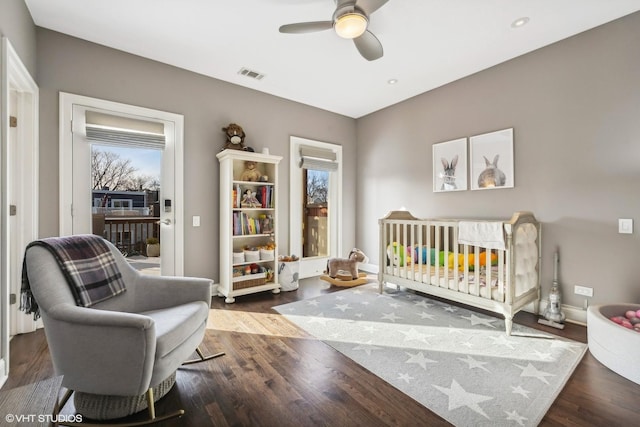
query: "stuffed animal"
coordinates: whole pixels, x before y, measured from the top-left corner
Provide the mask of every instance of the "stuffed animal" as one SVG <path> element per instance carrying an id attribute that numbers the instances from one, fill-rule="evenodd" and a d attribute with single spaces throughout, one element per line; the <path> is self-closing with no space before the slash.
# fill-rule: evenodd
<path id="1" fill-rule="evenodd" d="M 412 256 L 406 250 L 404 246 L 397 243 L 398 242 L 394 242 L 387 246 L 387 258 L 391 261 L 392 265 L 400 266 L 400 267 L 404 266 L 406 260 L 406 265 L 410 265 L 412 261 Z"/>
<path id="2" fill-rule="evenodd" d="M 245 161 L 245 169 L 242 174 L 240 180 L 243 181 L 251 181 L 249 182 L 259 181 L 262 175 L 256 168 L 257 163 L 254 161 Z"/>
<path id="3" fill-rule="evenodd" d="M 224 149 L 228 149 L 245 150 L 244 144 L 244 140 L 246 135 L 242 127 L 234 123 L 230 123 L 227 127 L 222 128 L 226 135 L 226 143 Z"/>

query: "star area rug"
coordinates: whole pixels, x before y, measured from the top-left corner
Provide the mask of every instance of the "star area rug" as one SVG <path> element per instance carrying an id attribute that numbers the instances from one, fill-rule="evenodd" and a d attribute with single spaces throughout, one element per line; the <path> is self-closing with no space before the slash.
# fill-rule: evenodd
<path id="1" fill-rule="evenodd" d="M 585 353 L 587 345 L 514 324 L 512 336 L 506 336 L 503 320 L 442 302 L 408 291 L 387 287 L 384 294 L 378 294 L 378 284 L 369 284 L 305 300 L 273 307 L 300 328 L 339 351 L 456 426 L 537 426 Z"/>

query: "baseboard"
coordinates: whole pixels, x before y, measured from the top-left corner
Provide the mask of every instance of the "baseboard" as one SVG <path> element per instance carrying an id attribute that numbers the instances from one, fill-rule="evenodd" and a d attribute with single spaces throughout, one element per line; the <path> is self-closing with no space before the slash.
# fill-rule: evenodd
<path id="1" fill-rule="evenodd" d="M 374 274 L 378 274 L 379 270 L 379 269 L 378 265 L 361 263 L 359 264 L 358 265 L 358 269 L 365 272 Z"/>
<path id="2" fill-rule="evenodd" d="M 579 325 L 586 326 L 586 310 L 578 307 L 567 305 L 562 305 L 562 309 L 566 317 L 565 321 Z M 359 270 L 369 273 L 378 274 L 379 270 L 379 266 L 374 264 L 366 264 L 362 263 L 358 265 Z M 539 313 L 542 314 L 545 310 L 549 300 L 540 300 Z M 530 304 L 523 309 L 530 313 L 534 313 L 533 304 Z"/>

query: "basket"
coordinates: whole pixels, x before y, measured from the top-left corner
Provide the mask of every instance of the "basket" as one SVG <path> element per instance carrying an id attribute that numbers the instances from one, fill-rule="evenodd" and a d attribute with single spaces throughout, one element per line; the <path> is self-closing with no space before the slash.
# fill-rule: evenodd
<path id="1" fill-rule="evenodd" d="M 233 290 L 245 289 L 248 288 L 263 285 L 266 283 L 266 273 L 262 272 L 264 273 L 260 273 L 233 277 L 232 284 Z"/>
<path id="2" fill-rule="evenodd" d="M 263 248 L 259 249 L 260 253 L 260 259 L 263 260 L 274 260 L 275 258 L 275 250 L 273 249 L 261 249 Z"/>
<path id="3" fill-rule="evenodd" d="M 244 252 L 244 257 L 246 262 L 256 262 L 260 260 L 260 254 L 259 250 L 249 250 L 245 249 Z"/>
<path id="4" fill-rule="evenodd" d="M 233 255 L 233 264 L 240 264 L 245 262 L 245 256 L 244 252 L 234 252 Z"/>

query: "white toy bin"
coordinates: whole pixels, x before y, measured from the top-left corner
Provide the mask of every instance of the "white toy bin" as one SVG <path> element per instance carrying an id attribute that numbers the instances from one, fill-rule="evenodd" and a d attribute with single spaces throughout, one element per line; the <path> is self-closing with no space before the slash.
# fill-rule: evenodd
<path id="1" fill-rule="evenodd" d="M 591 353 L 601 363 L 618 374 L 640 385 L 640 367 L 637 356 L 640 351 L 640 333 L 632 329 L 628 329 L 614 322 L 610 318 L 616 316 L 623 316 L 627 310 L 640 310 L 640 304 L 612 304 L 606 305 L 590 306 L 587 311 L 587 324 L 588 346 Z"/>

